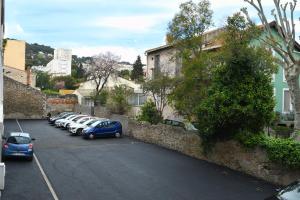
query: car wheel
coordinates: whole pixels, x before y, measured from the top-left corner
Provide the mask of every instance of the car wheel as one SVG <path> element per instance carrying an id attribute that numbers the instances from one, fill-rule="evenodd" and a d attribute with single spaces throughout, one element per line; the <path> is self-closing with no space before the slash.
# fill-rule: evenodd
<path id="1" fill-rule="evenodd" d="M 93 134 L 90 134 L 89 137 L 89 139 L 94 139 L 95 138 Z"/>
<path id="2" fill-rule="evenodd" d="M 84 129 L 77 129 L 76 134 L 77 135 L 81 135 L 82 134 L 82 130 Z"/>
<path id="3" fill-rule="evenodd" d="M 116 132 L 115 135 L 116 138 L 120 138 L 121 136 L 122 135 L 118 132 Z"/>

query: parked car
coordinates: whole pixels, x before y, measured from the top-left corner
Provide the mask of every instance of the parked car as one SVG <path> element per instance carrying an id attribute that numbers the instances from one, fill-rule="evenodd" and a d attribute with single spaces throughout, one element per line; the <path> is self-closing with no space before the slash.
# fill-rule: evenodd
<path id="1" fill-rule="evenodd" d="M 72 136 L 73 135 L 81 135 L 83 129 L 88 127 L 97 122 L 104 121 L 108 121 L 108 119 L 104 118 L 93 118 L 95 119 L 91 119 L 82 123 L 80 123 L 74 124 L 70 126 L 69 130 Z"/>
<path id="2" fill-rule="evenodd" d="M 275 194 L 272 196 L 265 199 L 266 200 L 299 200 L 300 198 L 300 180 L 299 180 L 290 184 L 284 188 L 280 190 Z"/>
<path id="3" fill-rule="evenodd" d="M 104 121 L 96 122 L 89 127 L 83 129 L 82 134 L 83 138 L 88 139 L 92 139 L 100 137 L 116 137 L 118 138 L 122 136 L 122 127 L 121 123 L 117 121 L 113 121 L 107 120 L 108 121 Z"/>
<path id="4" fill-rule="evenodd" d="M 82 118 L 88 116 L 86 115 L 77 115 L 74 117 L 69 119 L 64 121 L 64 122 L 61 123 L 61 128 L 64 129 L 68 129 L 71 123 L 76 122 Z"/>
<path id="5" fill-rule="evenodd" d="M 67 113 L 62 113 L 56 116 L 50 118 L 49 120 L 49 124 L 54 125 L 57 120 L 66 118 L 67 117 L 75 113 L 69 112 Z"/>
<path id="6" fill-rule="evenodd" d="M 83 117 L 77 120 L 78 121 L 71 122 L 69 126 L 68 131 L 70 131 L 71 127 L 75 126 L 79 124 L 83 124 L 83 123 L 92 119 L 95 119 L 95 117 L 90 116 L 86 116 L 84 117 Z"/>
<path id="7" fill-rule="evenodd" d="M 31 142 L 35 140 L 35 139 L 30 137 L 30 134 L 26 133 L 16 132 L 11 132 L 8 137 L 3 137 L 4 141 L 4 143 L 2 149 L 2 158 L 4 159 L 8 157 L 23 157 L 28 159 L 28 160 L 32 161 L 33 157 L 33 151 L 34 153 L 33 147 L 33 143 Z"/>
<path id="8" fill-rule="evenodd" d="M 185 129 L 185 130 L 192 131 L 196 131 L 199 129 L 195 128 L 195 127 L 192 123 L 186 120 L 174 119 L 165 119 L 163 123 L 169 125 L 181 127 Z"/>
<path id="9" fill-rule="evenodd" d="M 72 114 L 64 118 L 59 119 L 55 121 L 55 127 L 60 128 L 62 126 L 62 122 L 63 123 L 67 120 L 71 119 L 77 116 L 76 114 Z"/>

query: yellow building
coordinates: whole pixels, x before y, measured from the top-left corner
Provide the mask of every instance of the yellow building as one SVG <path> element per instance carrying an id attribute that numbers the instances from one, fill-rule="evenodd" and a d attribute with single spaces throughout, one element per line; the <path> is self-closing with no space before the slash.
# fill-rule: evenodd
<path id="1" fill-rule="evenodd" d="M 15 40 L 7 40 L 6 44 L 4 48 L 4 66 L 5 66 L 25 71 L 25 48 L 26 46 L 25 41 Z"/>

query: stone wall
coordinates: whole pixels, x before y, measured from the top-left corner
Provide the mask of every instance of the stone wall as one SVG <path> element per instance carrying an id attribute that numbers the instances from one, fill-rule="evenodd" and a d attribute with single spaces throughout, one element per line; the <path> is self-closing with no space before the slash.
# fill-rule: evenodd
<path id="1" fill-rule="evenodd" d="M 58 95 L 48 95 L 47 98 L 47 114 L 49 111 L 52 115 L 55 114 L 62 112 L 69 111 L 75 111 L 75 108 L 78 103 L 78 100 L 76 95 L 66 95 L 62 96 Z"/>
<path id="2" fill-rule="evenodd" d="M 80 113 L 88 115 L 93 115 L 93 107 L 89 106 L 86 106 L 78 104 L 76 105 L 75 106 L 75 110 L 73 110 L 77 113 Z"/>
<path id="3" fill-rule="evenodd" d="M 212 151 L 207 156 L 203 153 L 201 145 L 201 139 L 196 132 L 189 132 L 185 131 L 181 128 L 161 124 L 157 125 L 151 125 L 147 123 L 140 123 L 133 120 L 127 119 L 127 125 L 125 120 L 124 134 L 135 138 L 145 142 L 156 144 L 163 147 L 174 150 L 195 158 L 208 161 L 220 165 L 228 167 L 234 170 L 240 171 L 275 184 L 284 185 L 300 178 L 300 170 L 289 170 L 285 169 L 280 166 L 270 162 L 267 156 L 266 151 L 260 148 L 250 149 L 245 148 L 235 141 L 218 142 Z M 124 122 L 124 118 L 120 118 L 123 124 Z M 117 115 L 115 119 L 119 118 Z"/>
<path id="4" fill-rule="evenodd" d="M 46 114 L 46 97 L 41 91 L 31 87 L 23 84 L 8 77 L 4 76 L 4 118 L 9 119 L 15 118 L 22 119 L 39 119 L 43 118 Z"/>

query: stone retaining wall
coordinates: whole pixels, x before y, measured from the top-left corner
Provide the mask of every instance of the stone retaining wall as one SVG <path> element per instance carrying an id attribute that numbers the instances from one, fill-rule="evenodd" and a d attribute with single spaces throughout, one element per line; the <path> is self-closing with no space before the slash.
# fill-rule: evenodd
<path id="1" fill-rule="evenodd" d="M 266 151 L 260 148 L 250 149 L 245 148 L 235 141 L 218 142 L 211 152 L 207 156 L 203 153 L 201 145 L 201 139 L 197 133 L 184 131 L 182 128 L 165 125 L 161 124 L 157 125 L 151 125 L 147 123 L 140 123 L 133 120 L 128 120 L 128 124 L 124 132 L 127 135 L 145 142 L 156 144 L 160 146 L 180 152 L 186 155 L 228 167 L 234 170 L 240 171 L 275 184 L 285 185 L 300 178 L 300 170 L 287 170 L 278 165 L 270 162 L 267 156 Z"/>
<path id="2" fill-rule="evenodd" d="M 46 96 L 39 90 L 23 84 L 8 77 L 4 76 L 4 118 L 9 119 L 39 119 L 43 118 L 46 114 Z"/>

